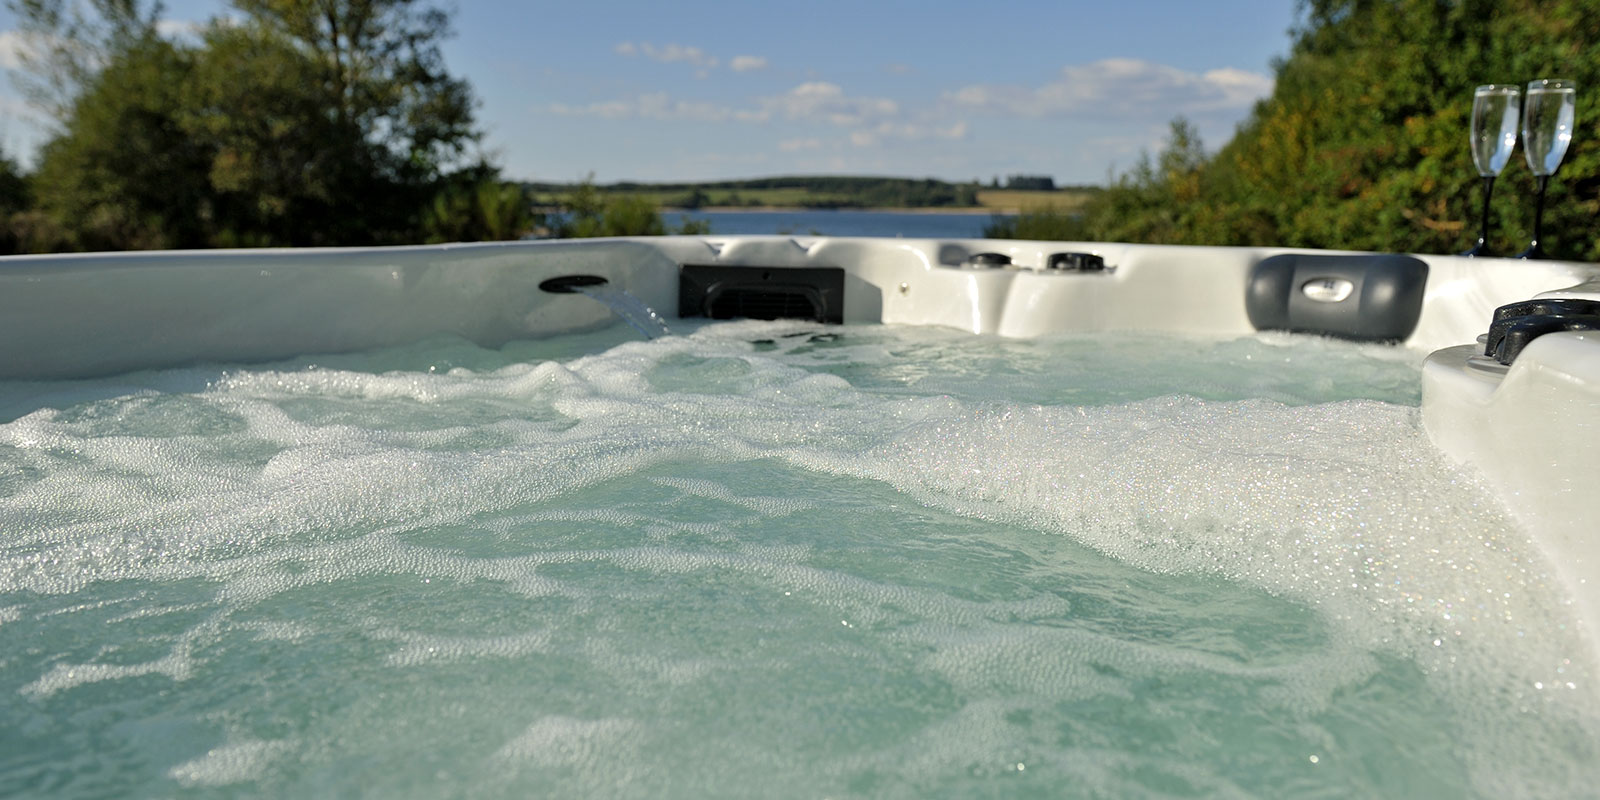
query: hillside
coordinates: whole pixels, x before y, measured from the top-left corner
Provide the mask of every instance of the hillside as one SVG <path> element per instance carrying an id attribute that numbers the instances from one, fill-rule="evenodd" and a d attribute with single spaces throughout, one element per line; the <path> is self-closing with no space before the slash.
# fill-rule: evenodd
<path id="1" fill-rule="evenodd" d="M 1025 208 L 1075 209 L 1099 191 L 1099 187 L 1065 187 L 1057 189 L 1016 189 L 985 186 L 977 183 L 954 183 L 933 179 L 915 179 L 861 176 L 784 176 L 778 177 L 696 183 L 659 183 L 619 182 L 594 187 L 604 195 L 634 195 L 666 208 L 807 208 L 812 209 L 923 208 L 1015 210 Z M 553 206 L 581 184 L 527 183 L 525 187 L 537 205 Z"/>

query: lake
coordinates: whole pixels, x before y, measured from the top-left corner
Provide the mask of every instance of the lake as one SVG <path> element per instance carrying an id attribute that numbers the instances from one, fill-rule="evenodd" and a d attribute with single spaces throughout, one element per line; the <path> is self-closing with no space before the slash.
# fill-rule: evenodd
<path id="1" fill-rule="evenodd" d="M 916 238 L 983 238 L 985 228 L 993 219 L 987 214 L 936 212 L 929 213 L 864 210 L 795 210 L 791 211 L 669 211 L 661 214 L 669 231 L 680 227 L 685 219 L 709 221 L 713 234 L 736 235 L 788 234 L 842 236 L 878 236 Z"/>

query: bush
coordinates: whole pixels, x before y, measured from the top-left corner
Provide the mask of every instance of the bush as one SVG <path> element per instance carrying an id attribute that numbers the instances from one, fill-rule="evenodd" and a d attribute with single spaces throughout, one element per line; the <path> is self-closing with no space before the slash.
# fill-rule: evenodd
<path id="1" fill-rule="evenodd" d="M 1516 83 L 1547 76 L 1570 77 L 1586 88 L 1600 83 L 1600 0 L 1549 3 L 1532 0 L 1306 0 L 1289 57 L 1277 65 L 1273 96 L 1260 102 L 1222 150 L 1207 157 L 1186 121 L 1177 120 L 1165 149 L 1154 160 L 1147 158 L 1083 207 L 1084 238 L 1092 240 L 1230 245 L 1267 245 L 1430 253 L 1460 252 L 1475 238 L 1482 194 L 1467 142 L 1473 89 L 1479 82 Z M 1580 93 L 1572 145 L 1547 197 L 1543 245 L 1556 256 L 1600 261 L 1600 140 L 1590 134 L 1600 127 L 1600 104 Z M 1492 210 L 1491 247 L 1498 253 L 1518 253 L 1533 234 L 1533 177 L 1515 156 L 1498 183 Z M 997 236 L 1021 229 L 1017 227 L 994 226 Z"/>
<path id="2" fill-rule="evenodd" d="M 595 185 L 592 173 L 560 200 L 561 214 L 550 230 L 554 238 L 575 238 L 662 235 L 668 233 L 657 205 L 644 196 L 628 194 L 602 194 Z M 682 226 L 672 233 L 689 234 L 705 234 L 710 232 L 709 222 L 685 219 Z"/>
<path id="3" fill-rule="evenodd" d="M 988 238 L 1020 239 L 1050 241 L 1061 241 L 1084 240 L 1088 238 L 1085 224 L 1080 213 L 1063 210 L 1052 206 L 1037 209 L 1025 210 L 1014 216 L 994 215 L 989 224 L 984 227 L 984 236 Z"/>

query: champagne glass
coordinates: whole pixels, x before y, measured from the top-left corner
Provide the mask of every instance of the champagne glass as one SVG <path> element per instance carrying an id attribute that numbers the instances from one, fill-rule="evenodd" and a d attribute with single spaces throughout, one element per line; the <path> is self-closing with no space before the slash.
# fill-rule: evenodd
<path id="1" fill-rule="evenodd" d="M 1471 150 L 1474 162 L 1483 181 L 1483 201 L 1480 234 L 1475 245 L 1462 255 L 1472 257 L 1489 255 L 1487 244 L 1490 204 L 1494 182 L 1509 160 L 1516 143 L 1521 104 L 1520 87 L 1514 85 L 1490 84 L 1476 87 L 1471 122 Z"/>
<path id="2" fill-rule="evenodd" d="M 1537 181 L 1536 211 L 1533 241 L 1518 258 L 1540 259 L 1549 257 L 1542 248 L 1542 214 L 1546 190 L 1549 180 L 1556 172 L 1570 144 L 1575 116 L 1575 82 L 1567 79 L 1543 79 L 1528 83 L 1525 98 L 1525 113 L 1523 122 L 1524 156 Z"/>

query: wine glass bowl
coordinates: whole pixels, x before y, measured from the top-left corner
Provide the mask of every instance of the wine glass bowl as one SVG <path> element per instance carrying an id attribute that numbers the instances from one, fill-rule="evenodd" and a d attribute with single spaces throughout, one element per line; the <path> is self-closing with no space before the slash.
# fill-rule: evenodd
<path id="1" fill-rule="evenodd" d="M 1521 105 L 1520 87 L 1514 85 L 1502 84 L 1489 84 L 1476 87 L 1471 122 L 1471 150 L 1474 161 L 1484 185 L 1482 215 L 1479 237 L 1474 247 L 1464 253 L 1465 256 L 1488 256 L 1487 240 L 1490 203 L 1495 178 L 1505 167 L 1516 144 Z"/>
<path id="2" fill-rule="evenodd" d="M 1571 142 L 1575 116 L 1575 82 L 1567 79 L 1541 79 L 1529 83 L 1526 89 L 1522 130 L 1525 158 L 1537 181 L 1536 210 L 1533 239 L 1529 247 L 1517 257 L 1535 259 L 1548 257 L 1541 245 L 1542 233 L 1542 213 L 1548 181 L 1557 171 Z"/>
<path id="3" fill-rule="evenodd" d="M 1564 79 L 1545 79 L 1531 82 L 1527 86 L 1526 111 L 1523 124 L 1524 156 L 1534 176 L 1547 177 L 1555 174 L 1570 144 L 1575 114 L 1575 82 Z"/>
<path id="4" fill-rule="evenodd" d="M 1520 87 L 1506 84 L 1490 84 L 1476 87 L 1472 119 L 1472 154 L 1481 177 L 1496 177 L 1509 161 L 1517 139 L 1521 105 Z"/>

